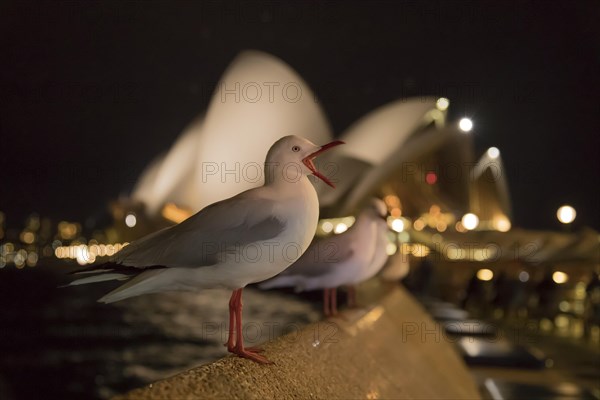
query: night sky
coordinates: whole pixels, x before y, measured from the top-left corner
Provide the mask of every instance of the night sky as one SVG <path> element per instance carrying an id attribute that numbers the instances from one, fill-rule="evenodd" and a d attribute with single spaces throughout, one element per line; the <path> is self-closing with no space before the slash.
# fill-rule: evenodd
<path id="1" fill-rule="evenodd" d="M 289 3 L 261 2 L 250 3 L 184 2 L 180 3 L 54 2 L 0 2 L 0 210 L 7 214 L 9 226 L 19 226 L 31 211 L 57 219 L 82 220 L 105 211 L 108 201 L 129 192 L 142 170 L 157 155 L 168 148 L 186 125 L 206 109 L 213 88 L 230 61 L 243 49 L 257 49 L 272 53 L 291 65 L 317 93 L 336 135 L 364 114 L 396 98 L 419 95 L 443 95 L 451 99 L 450 121 L 467 115 L 473 119 L 477 157 L 491 146 L 499 147 L 507 170 L 516 227 L 560 229 L 554 213 L 560 204 L 571 203 L 578 211 L 575 228 L 589 225 L 599 229 L 600 137 L 600 3 L 579 1 L 441 1 L 377 2 L 304 3 L 298 10 Z"/>

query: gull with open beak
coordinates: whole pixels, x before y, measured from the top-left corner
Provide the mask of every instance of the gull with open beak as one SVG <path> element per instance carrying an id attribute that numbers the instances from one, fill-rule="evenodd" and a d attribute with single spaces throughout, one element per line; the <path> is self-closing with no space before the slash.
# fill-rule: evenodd
<path id="1" fill-rule="evenodd" d="M 315 189 L 306 177 L 312 173 L 334 188 L 333 183 L 316 169 L 313 161 L 318 155 L 344 142 L 335 141 L 320 147 L 299 136 L 286 136 L 274 143 L 268 152 L 265 163 L 265 182 L 263 186 L 245 191 L 235 196 L 208 206 L 181 223 L 149 235 L 131 243 L 114 256 L 110 262 L 78 273 L 94 275 L 73 281 L 70 286 L 110 280 L 127 280 L 129 281 L 101 298 L 100 302 L 109 303 L 144 294 L 171 291 L 196 291 L 208 288 L 227 288 L 233 290 L 229 305 L 229 336 L 226 344 L 229 351 L 262 364 L 270 362 L 258 350 L 244 347 L 242 331 L 242 290 L 246 285 L 269 279 L 287 268 L 305 252 L 313 238 L 319 218 L 319 204 Z"/>
<path id="2" fill-rule="evenodd" d="M 259 285 L 260 289 L 266 289 L 284 287 L 294 287 L 297 292 L 309 290 L 324 289 L 324 313 L 329 316 L 337 314 L 337 287 L 348 286 L 348 304 L 351 308 L 356 305 L 355 292 L 355 285 L 367 280 L 376 275 L 385 264 L 388 258 L 386 248 L 389 241 L 387 237 L 388 229 L 386 221 L 387 210 L 385 204 L 379 199 L 373 198 L 367 207 L 363 209 L 352 227 L 343 233 L 313 242 L 305 253 L 290 267 L 277 276 Z"/>

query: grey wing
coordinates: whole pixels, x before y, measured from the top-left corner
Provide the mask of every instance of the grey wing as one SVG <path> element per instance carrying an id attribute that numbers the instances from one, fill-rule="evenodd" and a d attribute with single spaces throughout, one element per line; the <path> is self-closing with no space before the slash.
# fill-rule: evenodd
<path id="1" fill-rule="evenodd" d="M 114 261 L 123 265 L 141 268 L 156 265 L 168 267 L 191 267 L 213 265 L 219 262 L 225 253 L 233 248 L 261 240 L 267 240 L 277 236 L 285 229 L 285 223 L 273 215 L 274 203 L 270 200 L 246 198 L 237 196 L 211 205 L 179 224 L 162 230 L 133 242 L 114 256 Z"/>
<path id="2" fill-rule="evenodd" d="M 306 251 L 295 263 L 279 275 L 300 275 L 308 277 L 313 276 L 319 276 L 330 272 L 332 268 L 343 267 L 344 263 L 353 257 L 354 249 L 349 244 L 348 240 L 343 235 L 339 235 L 313 242 Z"/>

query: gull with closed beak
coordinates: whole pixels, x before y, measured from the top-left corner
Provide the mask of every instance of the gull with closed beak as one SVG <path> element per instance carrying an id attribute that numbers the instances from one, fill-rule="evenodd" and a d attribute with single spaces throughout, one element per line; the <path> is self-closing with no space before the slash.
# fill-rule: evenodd
<path id="1" fill-rule="evenodd" d="M 388 258 L 386 248 L 389 241 L 387 237 L 388 229 L 386 221 L 387 210 L 385 204 L 379 199 L 373 198 L 368 205 L 359 215 L 352 227 L 343 233 L 313 242 L 305 253 L 291 266 L 275 277 L 258 285 L 262 289 L 286 287 L 294 287 L 297 292 L 310 290 L 323 289 L 324 299 L 324 312 L 327 316 L 337 314 L 337 287 L 348 286 L 348 305 L 353 308 L 356 304 L 355 291 L 356 285 L 371 278 L 377 274 L 385 264 Z"/>
<path id="2" fill-rule="evenodd" d="M 269 279 L 287 268 L 306 251 L 315 233 L 319 215 L 319 205 L 316 192 L 306 175 L 313 174 L 332 187 L 333 183 L 316 169 L 313 161 L 318 155 L 344 142 L 335 141 L 323 146 L 318 146 L 303 138 L 294 135 L 281 138 L 272 145 L 267 154 L 265 164 L 265 182 L 263 186 L 245 191 L 235 196 L 208 206 L 181 223 L 154 233 L 133 242 L 119 252 L 107 263 L 77 273 L 95 275 L 72 281 L 70 286 L 110 280 L 129 280 L 125 284 L 102 297 L 99 302 L 110 303 L 144 294 L 171 291 L 196 291 L 209 288 L 227 288 L 233 291 L 229 304 L 229 336 L 226 344 L 229 352 L 260 363 L 269 363 L 268 359 L 258 353 L 260 349 L 244 348 L 242 332 L 242 290 L 246 285 Z"/>

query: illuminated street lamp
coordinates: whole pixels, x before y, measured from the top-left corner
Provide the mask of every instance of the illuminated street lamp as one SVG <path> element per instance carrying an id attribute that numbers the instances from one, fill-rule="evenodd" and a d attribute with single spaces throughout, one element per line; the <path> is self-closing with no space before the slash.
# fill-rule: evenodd
<path id="1" fill-rule="evenodd" d="M 484 269 L 480 269 L 478 270 L 476 275 L 479 280 L 484 281 L 489 281 L 492 279 L 494 275 L 492 270 L 485 268 Z"/>
<path id="2" fill-rule="evenodd" d="M 459 122 L 459 127 L 463 132 L 467 132 L 471 131 L 473 127 L 473 123 L 471 119 L 467 118 L 462 118 Z"/>
<path id="3" fill-rule="evenodd" d="M 493 159 L 497 159 L 499 157 L 500 153 L 499 149 L 495 147 L 492 147 L 487 150 L 487 154 L 489 158 Z"/>
<path id="4" fill-rule="evenodd" d="M 448 109 L 450 103 L 448 99 L 443 97 L 440 97 L 436 102 L 436 106 L 439 110 L 444 111 Z"/>
<path id="5" fill-rule="evenodd" d="M 391 224 L 391 228 L 398 233 L 403 232 L 404 228 L 404 221 L 400 219 L 394 219 Z"/>
<path id="6" fill-rule="evenodd" d="M 561 271 L 555 271 L 552 276 L 553 281 L 558 284 L 562 284 L 567 282 L 569 279 L 569 275 Z"/>
<path id="7" fill-rule="evenodd" d="M 557 217 L 560 222 L 566 225 L 571 224 L 574 220 L 576 217 L 576 212 L 574 208 L 569 205 L 562 205 L 557 211 Z"/>
<path id="8" fill-rule="evenodd" d="M 466 213 L 462 218 L 461 222 L 464 228 L 468 230 L 471 230 L 476 229 L 479 223 L 479 219 L 476 214 L 470 213 Z"/>
<path id="9" fill-rule="evenodd" d="M 135 227 L 137 223 L 137 219 L 134 213 L 128 213 L 125 219 L 125 224 L 130 228 L 131 228 Z"/>

